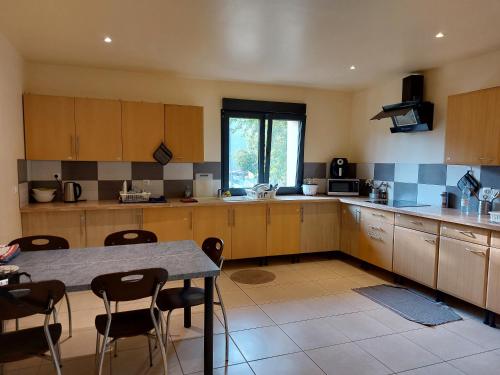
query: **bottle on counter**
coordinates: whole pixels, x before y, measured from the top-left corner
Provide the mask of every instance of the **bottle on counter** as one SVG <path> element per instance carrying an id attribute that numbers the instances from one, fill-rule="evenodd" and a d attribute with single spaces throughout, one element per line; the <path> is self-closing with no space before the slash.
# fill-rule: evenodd
<path id="1" fill-rule="evenodd" d="M 470 211 L 470 191 L 466 189 L 462 192 L 461 203 L 461 212 L 465 214 L 468 214 Z"/>

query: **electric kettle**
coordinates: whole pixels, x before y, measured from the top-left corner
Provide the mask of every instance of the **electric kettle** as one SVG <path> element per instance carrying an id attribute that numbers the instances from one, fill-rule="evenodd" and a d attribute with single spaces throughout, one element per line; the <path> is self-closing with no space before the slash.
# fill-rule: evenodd
<path id="1" fill-rule="evenodd" d="M 75 182 L 65 182 L 63 192 L 64 202 L 69 203 L 77 202 L 79 197 L 81 196 L 82 190 L 81 185 Z"/>

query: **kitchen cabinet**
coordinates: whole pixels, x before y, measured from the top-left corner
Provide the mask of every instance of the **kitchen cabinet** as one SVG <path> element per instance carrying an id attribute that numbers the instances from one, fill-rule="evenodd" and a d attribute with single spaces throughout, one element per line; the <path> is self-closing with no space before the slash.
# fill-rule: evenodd
<path id="1" fill-rule="evenodd" d="M 165 104 L 165 141 L 167 146 L 173 153 L 173 162 L 180 162 L 184 163 L 191 162 L 202 162 L 204 158 L 203 107 L 193 106 L 173 105 Z"/>
<path id="2" fill-rule="evenodd" d="M 173 207 L 169 207 L 167 208 L 147 208 L 143 209 L 143 229 L 154 232 L 157 236 L 159 241 L 162 242 L 182 240 L 193 240 L 193 208 Z"/>
<path id="3" fill-rule="evenodd" d="M 121 102 L 122 124 L 123 154 L 123 160 L 128 161 L 154 161 L 153 154 L 156 149 L 164 139 L 164 105 L 159 103 L 131 102 Z"/>
<path id="4" fill-rule="evenodd" d="M 232 209 L 232 259 L 250 258 L 257 257 L 266 257 L 266 245 L 267 239 L 266 235 L 267 221 L 267 212 L 265 204 L 243 204 L 239 205 L 234 205 Z"/>
<path id="5" fill-rule="evenodd" d="M 75 131 L 75 102 L 74 98 L 54 96 L 37 95 L 25 94 L 23 103 L 24 113 L 25 144 L 26 154 L 26 159 L 31 160 L 72 160 L 76 159 L 75 143 L 76 142 Z"/>
<path id="6" fill-rule="evenodd" d="M 369 263 L 389 271 L 393 271 L 393 246 L 394 226 L 388 223 L 364 220 L 363 211 L 361 221 L 359 258 Z"/>
<path id="7" fill-rule="evenodd" d="M 441 236 L 452 238 L 482 245 L 489 245 L 490 231 L 486 229 L 480 228 L 471 227 L 459 224 L 451 223 L 441 223 Z"/>
<path id="8" fill-rule="evenodd" d="M 42 212 L 22 213 L 22 230 L 23 236 L 39 235 L 41 234 L 59 236 L 65 238 L 69 243 L 71 248 L 80 248 L 85 247 L 85 211 L 57 211 L 55 212 Z"/>
<path id="9" fill-rule="evenodd" d="M 200 247 L 204 240 L 209 237 L 216 237 L 222 239 L 224 242 L 224 248 L 223 255 L 225 259 L 232 259 L 232 251 L 231 247 L 232 241 L 232 208 L 229 206 L 215 206 L 213 207 L 196 207 L 194 210 L 194 239 Z"/>
<path id="10" fill-rule="evenodd" d="M 437 288 L 442 291 L 471 303 L 480 307 L 485 307 L 486 297 L 487 270 L 488 266 L 489 250 L 487 246 L 475 244 L 460 240 L 445 237 L 441 237 L 439 248 L 438 275 Z"/>
<path id="11" fill-rule="evenodd" d="M 409 215 L 397 213 L 395 216 L 395 225 L 415 230 L 432 234 L 439 234 L 439 221 L 434 220 L 425 218 L 417 217 Z"/>
<path id="12" fill-rule="evenodd" d="M 85 98 L 76 98 L 75 103 L 76 146 L 76 152 L 78 160 L 89 161 L 122 161 L 122 156 L 121 103 L 117 100 L 89 99 Z"/>
<path id="13" fill-rule="evenodd" d="M 498 248 L 492 247 L 490 249 L 488 276 L 487 291 L 486 308 L 491 311 L 500 314 L 500 251 L 500 245 Z"/>
<path id="14" fill-rule="evenodd" d="M 85 211 L 85 222 L 86 244 L 87 247 L 97 247 L 104 246 L 104 240 L 109 234 L 120 231 L 127 230 L 141 229 L 142 225 L 142 209 L 120 209 L 118 210 L 101 210 Z"/>
<path id="15" fill-rule="evenodd" d="M 293 254 L 298 253 L 300 248 L 301 218 L 301 208 L 299 203 L 285 203 L 281 204 L 271 204 L 267 205 L 267 256 Z"/>
<path id="16" fill-rule="evenodd" d="M 352 256 L 359 258 L 360 254 L 359 253 L 360 224 L 361 216 L 361 210 L 359 206 L 343 204 L 341 210 L 341 222 L 340 245 L 341 250 Z"/>
<path id="17" fill-rule="evenodd" d="M 436 289 L 437 279 L 438 243 L 438 235 L 431 234 L 415 230 L 396 226 L 394 230 L 394 253 L 393 266 L 394 272 L 398 274 L 432 288 Z"/>
<path id="18" fill-rule="evenodd" d="M 301 241 L 300 252 L 305 253 L 326 251 L 339 250 L 340 228 L 340 216 L 339 203 L 335 202 L 322 202 L 320 203 L 304 203 L 301 207 L 301 222 L 300 239 Z"/>
<path id="19" fill-rule="evenodd" d="M 449 164 L 464 164 L 499 165 L 500 159 L 500 87 L 497 87 L 455 95 L 448 97 L 448 108 L 445 143 L 445 161 Z"/>

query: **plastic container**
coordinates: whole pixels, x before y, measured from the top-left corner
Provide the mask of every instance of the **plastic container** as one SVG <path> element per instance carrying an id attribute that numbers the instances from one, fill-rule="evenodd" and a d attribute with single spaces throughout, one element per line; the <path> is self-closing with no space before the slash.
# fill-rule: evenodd
<path id="1" fill-rule="evenodd" d="M 496 223 L 500 223 L 500 211 L 490 211 L 489 213 L 490 217 L 490 221 Z"/>
<path id="2" fill-rule="evenodd" d="M 305 184 L 303 185 L 302 186 L 303 194 L 307 196 L 315 196 L 317 193 L 318 189 L 318 185 L 316 184 Z"/>

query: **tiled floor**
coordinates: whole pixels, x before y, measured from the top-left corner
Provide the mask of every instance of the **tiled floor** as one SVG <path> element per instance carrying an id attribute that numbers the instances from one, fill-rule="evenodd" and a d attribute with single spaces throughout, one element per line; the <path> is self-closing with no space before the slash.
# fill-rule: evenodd
<path id="1" fill-rule="evenodd" d="M 265 269 L 276 273 L 276 279 L 267 285 L 247 285 L 234 283 L 229 277 L 232 272 L 246 268 L 258 268 L 251 262 L 227 264 L 220 279 L 220 284 L 228 311 L 231 338 L 230 345 L 229 367 L 224 368 L 224 338 L 221 312 L 217 307 L 214 322 L 215 374 L 235 375 L 256 374 L 309 374 L 350 374 L 402 374 L 411 375 L 500 374 L 500 329 L 493 329 L 482 324 L 480 310 L 465 304 L 456 302 L 451 303 L 465 320 L 432 328 L 428 328 L 409 321 L 354 292 L 352 288 L 391 282 L 390 276 L 379 271 L 365 271 L 353 261 L 312 257 L 291 265 L 287 259 L 271 261 Z M 70 294 L 74 315 L 74 337 L 62 343 L 63 373 L 75 375 L 93 373 L 95 342 L 94 315 L 103 311 L 102 302 L 88 292 Z M 203 326 L 203 306 L 193 309 L 193 327 L 188 329 L 183 328 L 182 311 L 173 314 L 168 358 L 170 374 L 202 374 Z M 162 374 L 162 365 L 156 352 L 154 368 L 148 366 L 147 343 L 143 337 L 120 341 L 118 356 L 112 362 L 113 374 Z M 42 375 L 55 373 L 49 363 L 36 358 L 7 365 L 5 374 Z M 64 325 L 68 321 L 65 306 L 61 305 L 60 317 Z M 34 318 L 21 321 L 21 326 L 25 327 L 35 323 Z M 123 304 L 122 308 L 141 306 L 142 303 Z M 193 283 L 202 286 L 202 281 L 196 279 Z M 105 368 L 107 374 L 110 366 L 107 361 Z"/>

